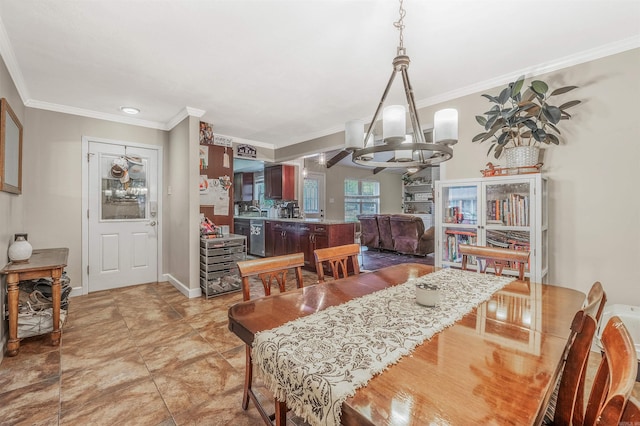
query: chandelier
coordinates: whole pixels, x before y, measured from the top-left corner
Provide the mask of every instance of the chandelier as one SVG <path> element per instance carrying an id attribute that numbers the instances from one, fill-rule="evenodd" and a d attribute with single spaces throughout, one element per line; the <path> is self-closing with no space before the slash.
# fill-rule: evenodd
<path id="1" fill-rule="evenodd" d="M 400 0 L 399 19 L 393 24 L 399 31 L 399 43 L 396 56 L 393 61 L 393 71 L 366 133 L 364 131 L 364 120 L 352 120 L 345 125 L 345 148 L 341 156 L 337 155 L 334 163 L 350 153 L 355 164 L 379 168 L 409 168 L 413 170 L 447 161 L 453 157 L 452 145 L 458 142 L 458 115 L 456 109 L 446 109 L 436 112 L 434 118 L 433 143 L 427 143 L 417 115 L 413 91 L 408 74 L 409 59 L 403 41 L 404 18 L 406 13 L 403 7 L 403 0 Z M 406 109 L 404 105 L 392 105 L 383 107 L 395 77 L 399 73 L 402 77 L 411 126 L 411 130 L 407 133 L 406 122 Z M 383 129 L 382 142 L 375 144 L 373 130 L 382 109 L 383 111 L 382 123 Z M 393 157 L 387 160 L 382 160 L 376 154 L 393 152 Z"/>

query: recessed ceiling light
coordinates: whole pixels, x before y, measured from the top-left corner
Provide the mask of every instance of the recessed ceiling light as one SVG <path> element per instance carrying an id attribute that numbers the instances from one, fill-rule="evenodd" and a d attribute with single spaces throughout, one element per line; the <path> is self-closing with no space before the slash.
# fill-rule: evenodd
<path id="1" fill-rule="evenodd" d="M 137 108 L 124 106 L 120 108 L 122 112 L 133 115 L 137 114 L 141 111 Z"/>

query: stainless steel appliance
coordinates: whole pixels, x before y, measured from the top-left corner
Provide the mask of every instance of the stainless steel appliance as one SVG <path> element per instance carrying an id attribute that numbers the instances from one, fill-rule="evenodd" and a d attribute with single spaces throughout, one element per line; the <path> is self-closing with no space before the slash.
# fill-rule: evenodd
<path id="1" fill-rule="evenodd" d="M 265 245 L 264 224 L 264 220 L 250 220 L 250 254 L 263 257 L 265 256 Z"/>
<path id="2" fill-rule="evenodd" d="M 291 201 L 287 203 L 286 202 L 287 216 L 289 218 L 298 218 L 300 214 L 300 210 L 297 201 Z"/>

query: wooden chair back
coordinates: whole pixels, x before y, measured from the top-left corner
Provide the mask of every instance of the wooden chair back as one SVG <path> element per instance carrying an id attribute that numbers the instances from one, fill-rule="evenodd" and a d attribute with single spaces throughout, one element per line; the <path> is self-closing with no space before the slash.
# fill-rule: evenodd
<path id="1" fill-rule="evenodd" d="M 517 268 L 519 280 L 524 280 L 525 268 L 529 263 L 530 252 L 525 250 L 516 250 L 496 247 L 478 246 L 463 244 L 459 244 L 459 251 L 462 256 L 462 269 L 466 270 L 472 256 L 477 259 L 478 268 L 478 272 L 486 273 L 487 267 L 493 267 L 496 275 L 500 276 L 505 268 Z"/>
<path id="2" fill-rule="evenodd" d="M 547 424 L 568 424 L 572 419 L 581 424 L 584 419 L 584 386 L 591 344 L 596 332 L 599 320 L 606 302 L 606 295 L 600 282 L 595 282 L 589 292 L 583 308 L 576 313 L 572 322 L 570 335 L 563 354 L 563 372 L 561 378 L 549 403 L 545 420 Z"/>
<path id="3" fill-rule="evenodd" d="M 293 254 L 249 260 L 236 262 L 242 279 L 243 297 L 245 301 L 250 299 L 250 288 L 249 277 L 258 276 L 261 280 L 264 288 L 265 296 L 271 295 L 271 287 L 275 280 L 281 293 L 286 291 L 287 273 L 290 269 L 294 269 L 297 288 L 303 288 L 302 268 L 304 265 L 304 253 Z"/>
<path id="4" fill-rule="evenodd" d="M 582 424 L 584 417 L 584 383 L 590 349 L 598 325 L 594 317 L 581 310 L 575 314 L 571 328 L 571 335 L 568 345 L 568 349 L 557 394 L 553 416 L 553 425 L 570 425 L 575 420 L 577 424 Z"/>
<path id="5" fill-rule="evenodd" d="M 264 288 L 265 296 L 270 296 L 272 282 L 277 282 L 280 292 L 286 292 L 287 272 L 294 268 L 297 288 L 303 288 L 302 268 L 304 265 L 304 253 L 293 254 L 249 260 L 237 262 L 237 265 L 242 279 L 243 295 L 243 299 L 246 301 L 250 299 L 250 285 L 249 278 L 256 276 L 260 278 Z M 266 424 L 272 424 L 272 417 L 263 406 L 259 398 L 252 388 L 253 366 L 251 351 L 251 346 L 247 344 L 245 347 L 245 377 L 243 393 L 242 407 L 245 411 L 248 407 L 249 399 L 253 401 L 262 418 Z M 278 401 L 275 400 L 277 406 Z"/>
<path id="6" fill-rule="evenodd" d="M 640 402 L 635 398 L 632 395 L 627 402 L 622 415 L 621 421 L 620 425 L 627 425 L 631 426 L 640 424 Z"/>
<path id="7" fill-rule="evenodd" d="M 314 251 L 316 270 L 318 277 L 318 283 L 325 283 L 324 274 L 324 262 L 328 262 L 331 268 L 332 275 L 334 279 L 344 278 L 348 276 L 349 259 L 351 262 L 353 274 L 360 274 L 358 258 L 360 248 L 360 244 L 349 244 L 340 246 L 318 249 Z"/>
<path id="8" fill-rule="evenodd" d="M 615 425 L 619 424 L 625 407 L 633 389 L 637 373 L 638 361 L 633 340 L 621 319 L 617 316 L 612 316 L 604 329 L 601 338 L 604 353 L 594 379 L 585 414 L 585 425 Z"/>
<path id="9" fill-rule="evenodd" d="M 587 313 L 595 318 L 597 323 L 599 323 L 607 300 L 606 295 L 600 282 L 595 282 L 592 286 L 587 296 L 587 299 L 583 311 Z"/>

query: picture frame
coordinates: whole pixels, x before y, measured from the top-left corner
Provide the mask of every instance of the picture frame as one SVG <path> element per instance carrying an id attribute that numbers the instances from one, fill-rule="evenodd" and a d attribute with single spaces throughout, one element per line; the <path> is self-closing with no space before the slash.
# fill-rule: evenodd
<path id="1" fill-rule="evenodd" d="M 10 106 L 6 98 L 0 98 L 0 190 L 14 194 L 20 195 L 22 187 L 22 154 L 23 128 L 18 118 Z"/>

